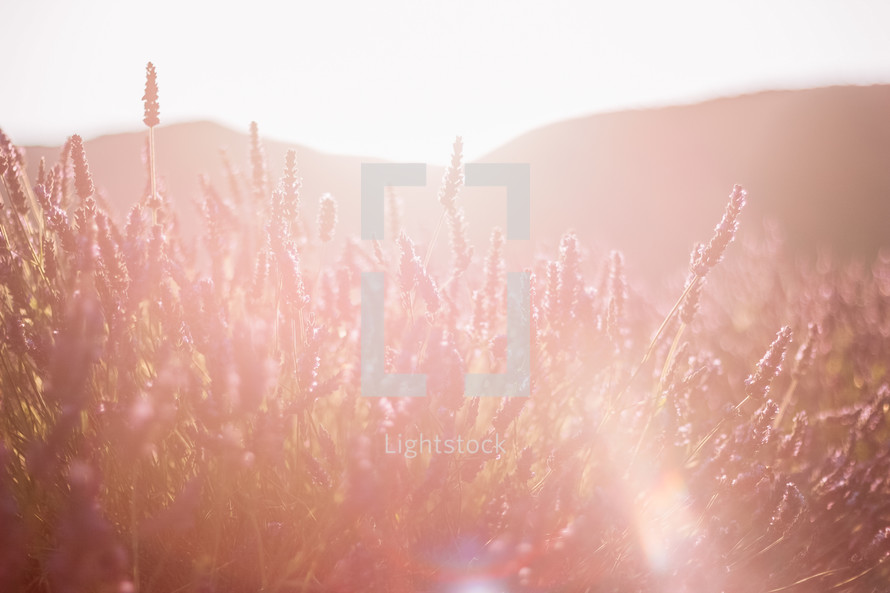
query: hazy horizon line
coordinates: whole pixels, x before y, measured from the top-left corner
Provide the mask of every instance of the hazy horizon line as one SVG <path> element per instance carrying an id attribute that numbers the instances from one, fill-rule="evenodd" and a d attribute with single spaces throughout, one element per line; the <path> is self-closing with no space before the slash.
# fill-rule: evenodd
<path id="1" fill-rule="evenodd" d="M 468 136 L 459 132 L 454 135 L 464 138 L 464 161 L 470 161 L 482 159 L 519 138 L 550 126 L 593 117 L 636 112 L 658 111 L 667 109 L 692 107 L 722 101 L 775 93 L 791 93 L 844 88 L 864 88 L 890 86 L 890 81 L 865 83 L 833 83 L 811 86 L 766 87 L 754 90 L 742 90 L 671 102 L 641 102 L 621 107 L 606 108 L 563 117 L 530 126 L 487 147 L 470 152 L 466 148 Z M 87 143 L 98 139 L 144 132 L 145 126 L 140 122 L 129 125 L 90 126 L 61 135 L 57 132 L 33 132 L 37 137 L 23 140 L 5 130 L 15 144 L 24 148 L 60 148 L 72 134 L 80 134 Z M 321 154 L 336 156 L 368 158 L 393 162 L 422 162 L 422 158 L 381 154 L 345 148 L 336 149 L 319 146 L 313 142 L 287 138 L 265 131 L 261 120 L 257 119 L 261 139 L 268 142 L 297 146 Z M 210 124 L 247 136 L 250 122 L 245 122 L 242 126 L 224 118 L 195 114 L 171 118 L 171 122 L 162 120 L 160 128 L 199 124 Z M 443 147 L 444 157 L 439 161 L 425 160 L 428 164 L 446 167 L 451 146 Z M 136 121 L 142 116 L 137 112 Z"/>

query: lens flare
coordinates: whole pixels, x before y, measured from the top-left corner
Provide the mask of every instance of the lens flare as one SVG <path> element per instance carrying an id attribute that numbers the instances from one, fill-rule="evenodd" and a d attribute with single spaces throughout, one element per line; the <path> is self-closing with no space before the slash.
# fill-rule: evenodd
<path id="1" fill-rule="evenodd" d="M 686 509 L 686 505 L 689 498 L 688 490 L 682 477 L 677 471 L 667 471 L 658 476 L 653 485 L 636 509 L 636 527 L 640 543 L 650 568 L 657 573 L 668 572 L 680 543 L 688 537 L 691 532 L 693 524 Z"/>

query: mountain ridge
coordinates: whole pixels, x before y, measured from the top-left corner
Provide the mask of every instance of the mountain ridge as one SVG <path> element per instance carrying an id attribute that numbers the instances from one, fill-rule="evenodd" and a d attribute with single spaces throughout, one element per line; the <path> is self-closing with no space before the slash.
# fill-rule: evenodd
<path id="1" fill-rule="evenodd" d="M 683 267 L 695 240 L 707 240 L 734 182 L 744 185 L 749 193 L 749 206 L 742 219 L 742 229 L 756 229 L 764 219 L 775 219 L 783 229 L 793 250 L 810 255 L 825 245 L 842 254 L 867 256 L 890 243 L 890 85 L 872 85 L 761 92 L 683 105 L 602 113 L 563 120 L 525 132 L 479 158 L 477 162 L 529 162 L 532 173 L 532 243 L 554 247 L 565 230 L 572 227 L 583 242 L 602 251 L 613 247 L 624 251 L 631 268 L 653 277 Z M 192 231 L 198 224 L 196 210 L 186 205 L 200 197 L 198 174 L 204 172 L 219 189 L 225 187 L 218 148 L 228 146 L 230 159 L 246 172 L 248 135 L 205 120 L 159 127 L 156 131 L 158 171 Z M 263 138 L 272 187 L 280 173 L 286 149 L 294 147 L 303 179 L 303 201 L 308 221 L 321 194 L 329 191 L 340 201 L 341 237 L 360 234 L 360 163 L 386 161 L 372 157 L 326 153 L 304 146 Z M 101 136 L 86 142 L 87 153 L 98 187 L 104 187 L 120 216 L 141 193 L 146 179 L 140 157 L 145 131 Z M 492 225 L 504 225 L 505 201 L 500 188 L 464 188 L 461 198 L 479 255 Z M 412 235 L 422 238 L 430 234 L 440 213 L 434 197 L 444 168 L 430 164 L 425 188 L 397 188 L 405 203 L 406 224 Z M 28 146 L 29 166 L 34 169 L 41 155 L 54 163 L 59 149 Z"/>

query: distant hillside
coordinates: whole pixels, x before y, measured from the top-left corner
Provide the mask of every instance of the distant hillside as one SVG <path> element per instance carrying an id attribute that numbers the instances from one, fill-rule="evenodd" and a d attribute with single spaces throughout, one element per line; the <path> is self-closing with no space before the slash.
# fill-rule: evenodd
<path id="1" fill-rule="evenodd" d="M 156 128 L 156 149 L 158 178 L 177 207 L 184 226 L 190 232 L 199 228 L 200 220 L 194 203 L 201 198 L 199 175 L 207 175 L 221 193 L 228 195 L 229 186 L 223 174 L 221 149 L 225 148 L 233 166 L 249 178 L 248 151 L 248 135 L 210 122 L 193 122 Z M 281 175 L 286 150 L 295 148 L 303 180 L 303 193 L 307 214 L 314 216 L 314 207 L 322 193 L 330 192 L 344 202 L 343 215 L 349 225 L 358 228 L 357 208 L 360 189 L 360 164 L 378 159 L 326 154 L 298 145 L 270 141 L 263 139 L 268 165 L 268 174 L 273 186 Z M 85 142 L 85 149 L 96 185 L 119 215 L 124 215 L 145 189 L 147 176 L 142 158 L 148 131 L 99 137 Z M 31 147 L 27 149 L 29 167 L 35 169 L 42 155 L 51 164 L 58 160 L 59 148 Z M 352 200 L 356 207 L 348 207 Z M 265 132 L 260 125 L 261 136 Z"/>
<path id="2" fill-rule="evenodd" d="M 486 157 L 490 161 L 527 161 L 532 163 L 532 197 L 543 216 L 536 217 L 538 234 L 547 235 L 570 223 L 586 238 L 623 249 L 633 265 L 651 272 L 685 259 L 694 240 L 707 237 L 718 218 L 733 183 L 742 183 L 749 191 L 749 206 L 742 223 L 750 230 L 765 216 L 781 222 L 793 247 L 809 253 L 818 245 L 828 245 L 844 253 L 872 254 L 879 246 L 890 246 L 890 86 L 840 87 L 785 92 L 768 92 L 686 106 L 598 115 L 554 124 L 521 136 Z"/>
<path id="3" fill-rule="evenodd" d="M 749 232 L 766 216 L 781 222 L 793 247 L 810 254 L 821 244 L 846 253 L 870 254 L 881 246 L 890 246 L 890 86 L 871 86 L 773 92 L 716 100 L 695 105 L 595 115 L 549 125 L 514 139 L 481 160 L 492 162 L 530 162 L 532 183 L 532 239 L 552 246 L 566 228 L 574 228 L 586 244 L 624 250 L 630 268 L 655 279 L 684 266 L 694 241 L 707 238 L 718 219 L 733 182 L 748 188 L 750 203 L 742 223 Z M 207 173 L 224 190 L 218 148 L 226 146 L 234 163 L 244 171 L 247 165 L 247 136 L 213 124 L 197 122 L 158 129 L 158 171 L 187 219 L 196 215 L 189 202 L 198 196 L 197 174 Z M 296 145 L 304 185 L 303 194 L 310 221 L 320 194 L 329 191 L 341 201 L 342 233 L 359 234 L 360 163 L 372 159 L 324 154 Z M 87 153 L 97 181 L 121 212 L 142 192 L 145 180 L 140 157 L 145 133 L 101 137 L 87 143 Z M 467 187 L 461 196 L 480 251 L 492 224 L 504 225 L 504 191 Z M 439 212 L 434 197 L 443 169 L 430 166 L 426 190 L 401 190 L 410 230 L 422 238 L 434 227 Z M 287 144 L 264 141 L 273 180 L 280 174 Z M 27 150 L 32 167 L 43 153 L 53 163 L 58 149 L 32 148 Z"/>

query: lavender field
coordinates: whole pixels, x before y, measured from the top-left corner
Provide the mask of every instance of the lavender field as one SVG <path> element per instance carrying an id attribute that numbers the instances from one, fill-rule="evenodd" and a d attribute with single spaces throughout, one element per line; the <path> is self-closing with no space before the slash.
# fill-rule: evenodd
<path id="1" fill-rule="evenodd" d="M 118 218 L 93 178 L 83 138 L 73 134 L 54 158 L 29 163 L 29 154 L 0 133 L 0 592 L 410 592 L 473 593 L 583 591 L 882 592 L 890 581 L 890 427 L 890 256 L 885 252 L 860 260 L 825 252 L 809 260 L 788 253 L 778 230 L 737 238 L 754 195 L 729 181 L 724 211 L 713 211 L 714 231 L 690 246 L 689 263 L 670 291 L 636 283 L 621 252 L 599 252 L 568 231 L 556 237 L 532 236 L 533 252 L 518 270 L 507 269 L 507 239 L 502 228 L 485 229 L 488 245 L 471 241 L 467 223 L 461 138 L 442 179 L 431 234 L 409 226 L 397 188 L 386 195 L 386 236 L 378 242 L 342 235 L 343 196 L 305 195 L 302 179 L 314 176 L 289 151 L 282 170 L 270 168 L 257 124 L 251 124 L 247 163 L 218 160 L 224 186 L 202 177 L 197 237 L 182 232 L 182 214 L 157 178 L 155 131 L 161 121 L 156 74 L 149 64 L 143 102 L 146 146 L 141 198 Z M 384 272 L 386 371 L 427 374 L 427 397 L 364 397 L 361 388 L 361 273 Z M 503 373 L 507 363 L 506 272 L 530 272 L 530 396 L 477 398 L 465 393 L 464 373 Z"/>

